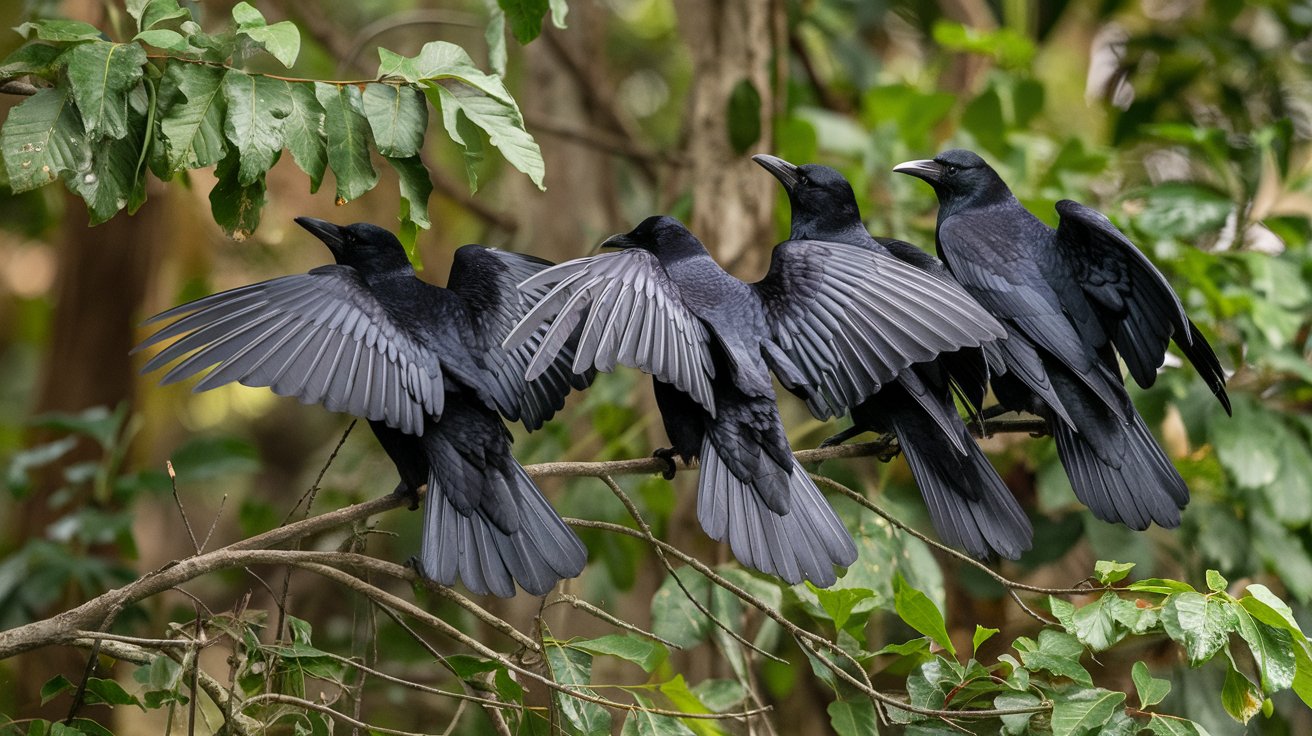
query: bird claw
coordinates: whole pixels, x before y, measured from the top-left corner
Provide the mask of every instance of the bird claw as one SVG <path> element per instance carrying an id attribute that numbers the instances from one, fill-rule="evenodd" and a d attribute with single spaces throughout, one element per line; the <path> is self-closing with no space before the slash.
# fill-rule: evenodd
<path id="1" fill-rule="evenodd" d="M 419 509 L 419 496 L 418 489 L 410 487 L 403 481 L 394 489 L 393 494 L 399 496 L 408 501 L 408 509 L 412 511 Z"/>
<path id="2" fill-rule="evenodd" d="M 901 454 L 901 448 L 896 436 L 889 434 L 881 437 L 878 442 L 885 445 L 886 449 L 876 454 L 877 459 L 881 462 L 888 463 Z"/>
<path id="3" fill-rule="evenodd" d="M 842 444 L 866 430 L 854 426 L 833 435 L 823 440 L 818 447 L 825 448 L 837 446 Z"/>
<path id="4" fill-rule="evenodd" d="M 673 480 L 677 471 L 677 466 L 674 459 L 676 453 L 673 447 L 668 448 L 658 448 L 651 453 L 653 457 L 664 460 L 668 464 L 667 468 L 661 471 L 662 477 L 667 480 Z"/>

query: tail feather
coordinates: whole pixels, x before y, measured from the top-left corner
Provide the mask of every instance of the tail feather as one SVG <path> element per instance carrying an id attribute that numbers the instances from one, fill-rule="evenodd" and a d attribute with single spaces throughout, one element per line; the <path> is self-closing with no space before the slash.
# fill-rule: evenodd
<path id="1" fill-rule="evenodd" d="M 855 561 L 857 554 L 855 545 L 843 524 L 802 467 L 794 461 L 787 474 L 790 511 L 782 515 L 772 511 L 754 485 L 737 478 L 724 463 L 709 435 L 702 444 L 698 510 L 699 521 L 708 535 L 718 541 L 727 540 L 736 558 L 746 565 L 794 584 L 807 580 L 820 587 L 832 585 L 837 579 L 833 565 L 847 566 Z"/>
<path id="2" fill-rule="evenodd" d="M 1189 493 L 1186 485 L 1137 412 L 1124 424 L 1116 423 L 1117 430 L 1111 440 L 1122 449 L 1115 458 L 1104 458 L 1082 433 L 1059 421 L 1052 422 L 1059 456 L 1066 469 L 1076 495 L 1100 520 L 1122 523 L 1134 530 L 1144 530 L 1153 522 L 1165 528 L 1174 528 L 1180 524 L 1180 511 L 1188 503 Z"/>
<path id="3" fill-rule="evenodd" d="M 515 582 L 532 595 L 544 595 L 561 579 L 577 576 L 586 564 L 587 552 L 575 534 L 567 527 L 523 469 L 511 458 L 505 458 L 512 471 L 508 476 L 496 467 L 477 468 L 438 436 L 435 441 L 425 438 L 432 455 L 421 556 L 421 572 L 442 585 L 454 585 L 458 578 L 473 593 L 512 597 L 515 593 Z M 446 484 L 468 482 L 482 482 L 482 490 L 472 492 L 481 498 L 500 497 L 507 492 L 512 499 L 517 522 L 511 529 L 504 521 L 500 524 L 482 507 L 459 509 L 452 501 Z M 458 493 L 468 496 L 472 491 L 462 487 Z"/>
<path id="4" fill-rule="evenodd" d="M 907 459 L 939 536 L 949 545 L 963 549 L 976 558 L 985 559 L 996 555 L 1015 560 L 1032 546 L 1033 531 L 1029 519 L 964 426 L 958 422 L 966 450 L 966 455 L 959 455 L 954 448 L 910 422 L 899 422 L 894 418 L 896 430 L 903 453 Z"/>

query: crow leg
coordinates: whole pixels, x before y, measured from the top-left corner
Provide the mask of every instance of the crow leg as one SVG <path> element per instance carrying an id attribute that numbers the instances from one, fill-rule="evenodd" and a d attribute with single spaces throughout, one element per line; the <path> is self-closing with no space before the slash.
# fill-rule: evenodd
<path id="1" fill-rule="evenodd" d="M 661 475 L 667 480 L 673 480 L 677 471 L 677 466 L 674 459 L 676 452 L 672 446 L 667 448 L 658 448 L 651 453 L 653 457 L 663 460 L 668 464 L 667 468 L 661 471 Z"/>
<path id="2" fill-rule="evenodd" d="M 831 436 L 822 441 L 819 446 L 822 448 L 840 445 L 857 436 L 865 432 L 867 430 L 856 425 Z"/>
<path id="3" fill-rule="evenodd" d="M 410 485 L 403 480 L 394 489 L 393 494 L 399 496 L 408 501 L 408 508 L 413 511 L 419 509 L 419 497 L 418 488 Z"/>

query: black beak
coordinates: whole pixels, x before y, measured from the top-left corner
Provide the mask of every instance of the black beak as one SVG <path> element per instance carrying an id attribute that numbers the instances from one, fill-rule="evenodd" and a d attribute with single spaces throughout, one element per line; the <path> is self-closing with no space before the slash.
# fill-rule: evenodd
<path id="1" fill-rule="evenodd" d="M 944 170 L 942 165 L 933 160 L 911 160 L 895 166 L 892 170 L 897 173 L 905 174 L 919 178 L 931 184 L 936 184 L 941 180 Z"/>
<path id="2" fill-rule="evenodd" d="M 604 248 L 609 248 L 624 249 L 638 247 L 636 243 L 631 238 L 629 233 L 623 233 L 610 236 L 599 245 L 597 249 Z"/>
<path id="3" fill-rule="evenodd" d="M 780 158 L 765 154 L 753 155 L 752 160 L 765 169 L 781 182 L 787 192 L 791 194 L 798 183 L 798 167 Z"/>
<path id="4" fill-rule="evenodd" d="M 296 217 L 294 221 L 322 241 L 334 254 L 339 253 L 345 242 L 340 226 L 326 221 L 308 217 Z"/>

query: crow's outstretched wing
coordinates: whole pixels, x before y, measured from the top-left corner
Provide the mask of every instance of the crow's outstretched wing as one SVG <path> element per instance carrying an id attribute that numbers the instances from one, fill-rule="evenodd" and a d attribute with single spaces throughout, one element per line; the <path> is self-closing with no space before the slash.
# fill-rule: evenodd
<path id="1" fill-rule="evenodd" d="M 1005 336 L 1005 329 L 960 287 L 892 257 L 866 248 L 830 242 L 796 240 L 783 242 L 774 249 L 770 269 L 764 279 L 754 285 L 765 302 L 772 340 L 802 373 L 811 396 L 806 400 L 812 412 L 820 418 L 844 414 L 910 365 L 932 360 L 942 353 L 980 345 Z"/>
<path id="2" fill-rule="evenodd" d="M 1061 217 L 1055 240 L 1056 248 L 1076 283 L 1082 290 L 1137 383 L 1145 387 L 1151 386 L 1163 361 L 1168 342 L 1173 338 L 1229 413 L 1230 405 L 1225 389 L 1225 375 L 1210 345 L 1188 318 L 1179 299 L 1161 272 L 1102 213 L 1073 201 L 1063 199 L 1055 207 Z"/>
<path id="3" fill-rule="evenodd" d="M 502 343 L 517 323 L 549 290 L 544 286 L 520 292 L 518 284 L 551 266 L 551 262 L 531 256 L 492 249 L 477 245 L 465 245 L 456 251 L 447 287 L 457 293 L 469 308 L 475 350 L 481 354 L 483 364 L 494 374 L 495 382 L 490 389 L 501 413 L 509 419 L 521 421 L 530 430 L 538 428 L 561 408 L 570 390 L 583 390 L 590 384 L 595 372 L 575 373 L 570 369 L 575 356 L 576 339 L 566 340 L 556 357 L 532 381 L 525 378 L 531 360 L 548 332 L 550 324 L 542 323 L 515 349 L 502 348 Z"/>
<path id="4" fill-rule="evenodd" d="M 270 387 L 274 392 L 386 424 L 407 434 L 422 434 L 425 416 L 440 416 L 445 395 L 439 355 L 412 338 L 391 319 L 353 268 L 332 265 L 211 295 L 161 313 L 147 321 L 146 325 L 177 318 L 140 344 L 134 352 L 175 337 L 179 338 L 146 363 L 144 373 L 187 355 L 162 378 L 163 385 L 181 380 L 215 366 L 194 388 L 198 392 L 234 381 L 250 386 Z"/>
<path id="5" fill-rule="evenodd" d="M 579 374 L 593 369 L 608 373 L 618 364 L 637 368 L 688 394 L 713 416 L 716 410 L 710 383 L 715 374 L 706 326 L 683 304 L 680 292 L 651 253 L 635 248 L 573 260 L 536 273 L 519 285 L 527 294 L 550 287 L 504 341 L 508 349 L 517 350 L 540 333 L 540 343 L 525 375 L 532 381 L 549 370 L 564 347 L 577 336 L 571 370 Z M 551 324 L 541 335 L 543 323 Z"/>

